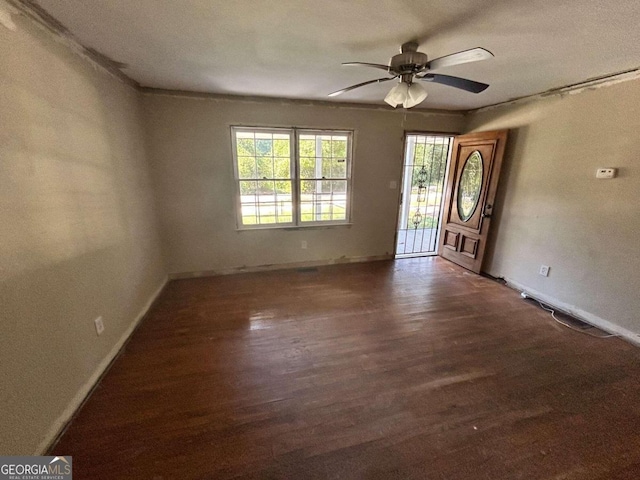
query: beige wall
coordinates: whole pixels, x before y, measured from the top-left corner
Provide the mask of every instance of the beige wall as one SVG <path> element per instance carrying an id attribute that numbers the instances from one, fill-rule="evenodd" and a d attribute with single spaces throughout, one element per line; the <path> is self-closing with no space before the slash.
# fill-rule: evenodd
<path id="1" fill-rule="evenodd" d="M 162 232 L 169 273 L 209 271 L 223 272 L 242 267 L 254 267 L 273 264 L 338 261 L 342 258 L 359 259 L 393 254 L 399 190 L 389 189 L 390 181 L 395 180 L 400 184 L 403 149 L 403 135 L 405 130 L 457 132 L 462 128 L 463 116 L 456 114 L 405 113 L 386 109 L 353 108 L 291 102 L 238 100 L 145 94 L 144 100 L 148 130 L 148 145 L 160 201 Z M 354 142 L 352 225 L 347 227 L 283 229 L 240 231 L 236 230 L 235 203 L 236 192 L 233 175 L 230 129 L 231 125 L 268 126 L 292 126 L 325 129 L 347 129 L 355 131 Z M 308 250 L 301 249 L 301 240 L 308 241 Z"/>
<path id="2" fill-rule="evenodd" d="M 493 109 L 471 115 L 467 129 L 475 131 L 511 128 L 502 177 L 492 247 L 484 268 L 494 276 L 503 276 L 512 283 L 608 328 L 635 337 L 631 332 L 640 333 L 640 153 L 640 81 L 635 80 L 563 96 L 556 96 L 527 103 Z M 619 177 L 612 180 L 596 180 L 596 167 L 619 167 Z M 537 274 L 540 264 L 552 266 L 548 279 Z"/>
<path id="3" fill-rule="evenodd" d="M 138 92 L 82 59 L 39 27 L 21 17 L 14 17 L 19 29 L 14 33 L 0 26 L 0 324 L 2 343 L 0 350 L 0 454 L 30 454 L 41 451 L 92 384 L 121 341 L 165 279 L 144 148 Z M 101 337 L 96 336 L 93 320 L 101 314 L 107 328 Z"/>

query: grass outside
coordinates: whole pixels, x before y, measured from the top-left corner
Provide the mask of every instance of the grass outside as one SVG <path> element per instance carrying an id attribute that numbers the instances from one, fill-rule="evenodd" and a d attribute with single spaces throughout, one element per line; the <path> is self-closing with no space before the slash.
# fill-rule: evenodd
<path id="1" fill-rule="evenodd" d="M 293 207 L 291 197 L 286 195 L 258 195 L 257 201 L 254 195 L 242 196 L 242 225 L 268 225 L 293 223 Z M 346 220 L 346 195 L 339 195 L 333 194 L 333 201 L 329 194 L 323 195 L 315 195 L 303 194 L 301 198 L 300 212 L 301 216 L 301 222 L 328 221 L 335 221 Z"/>

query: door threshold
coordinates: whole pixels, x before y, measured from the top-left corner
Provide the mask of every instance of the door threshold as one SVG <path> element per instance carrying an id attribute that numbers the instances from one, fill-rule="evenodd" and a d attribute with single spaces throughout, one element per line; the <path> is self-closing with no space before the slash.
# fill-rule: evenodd
<path id="1" fill-rule="evenodd" d="M 437 256 L 437 252 L 428 252 L 426 253 L 421 253 L 401 254 L 396 254 L 394 258 L 397 259 L 409 258 L 422 257 L 428 257 Z"/>

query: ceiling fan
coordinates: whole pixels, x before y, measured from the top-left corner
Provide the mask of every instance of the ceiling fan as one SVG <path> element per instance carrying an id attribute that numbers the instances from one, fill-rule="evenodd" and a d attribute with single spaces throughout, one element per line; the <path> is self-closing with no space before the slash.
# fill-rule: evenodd
<path id="1" fill-rule="evenodd" d="M 428 61 L 427 55 L 418 51 L 418 42 L 406 42 L 400 49 L 401 53 L 391 57 L 388 65 L 359 62 L 349 62 L 341 64 L 347 66 L 365 66 L 385 70 L 392 76 L 375 79 L 347 87 L 329 94 L 332 97 L 370 84 L 384 82 L 400 78 L 399 83 L 385 96 L 385 102 L 395 108 L 401 104 L 406 108 L 410 108 L 419 104 L 427 97 L 427 92 L 419 83 L 413 83 L 415 79 L 442 84 L 477 94 L 488 88 L 488 84 L 453 76 L 430 73 L 430 71 L 450 66 L 483 60 L 493 57 L 492 53 L 483 48 L 475 48 L 451 54 Z"/>

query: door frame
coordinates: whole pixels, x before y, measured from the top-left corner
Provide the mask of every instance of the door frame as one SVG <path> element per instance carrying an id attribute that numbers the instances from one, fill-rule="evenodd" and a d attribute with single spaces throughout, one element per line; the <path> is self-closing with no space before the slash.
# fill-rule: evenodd
<path id="1" fill-rule="evenodd" d="M 455 132 L 444 132 L 429 130 L 430 131 L 410 130 L 403 131 L 403 153 L 401 159 L 401 172 L 396 201 L 396 210 L 395 227 L 393 249 L 393 255 L 394 259 L 437 256 L 439 255 L 439 248 L 441 229 L 442 224 L 446 191 L 449 179 L 451 159 L 455 138 L 462 134 Z M 447 156 L 444 179 L 436 238 L 436 250 L 432 253 L 424 253 L 410 254 L 399 256 L 396 253 L 399 231 L 399 225 L 401 214 L 404 190 L 403 192 L 405 177 L 405 161 L 407 153 L 407 135 L 438 136 L 451 138 L 451 144 Z"/>

